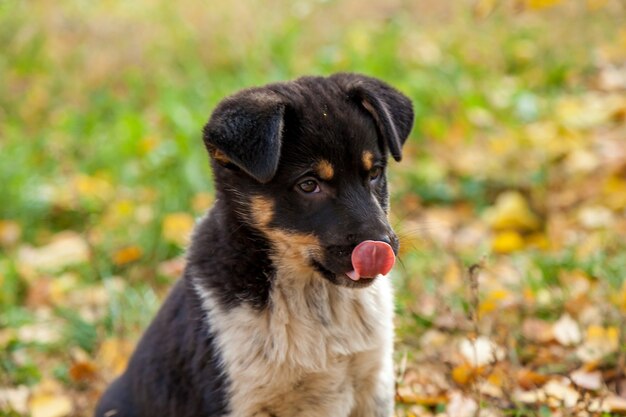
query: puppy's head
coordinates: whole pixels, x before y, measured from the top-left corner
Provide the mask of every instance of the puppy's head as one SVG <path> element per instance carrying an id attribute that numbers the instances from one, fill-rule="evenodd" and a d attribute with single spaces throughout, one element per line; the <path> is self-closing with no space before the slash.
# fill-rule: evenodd
<path id="1" fill-rule="evenodd" d="M 399 161 L 403 144 L 409 135 L 413 121 L 413 110 L 409 99 L 383 82 L 373 78 L 354 74 L 337 74 L 328 78 L 307 77 L 291 82 L 244 90 L 222 101 L 216 108 L 204 130 L 204 142 L 211 156 L 218 197 L 225 200 L 241 221 L 267 238 L 272 248 L 271 258 L 278 268 L 289 268 L 295 273 L 313 271 L 336 284 L 357 287 L 370 284 L 376 274 L 355 274 L 353 262 L 360 262 L 359 256 L 368 257 L 378 250 L 398 252 L 398 241 L 387 221 L 388 197 L 386 174 L 388 155 Z M 362 255 L 353 256 L 354 248 L 364 241 L 375 241 L 360 246 Z M 369 269 L 376 270 L 376 261 Z"/>

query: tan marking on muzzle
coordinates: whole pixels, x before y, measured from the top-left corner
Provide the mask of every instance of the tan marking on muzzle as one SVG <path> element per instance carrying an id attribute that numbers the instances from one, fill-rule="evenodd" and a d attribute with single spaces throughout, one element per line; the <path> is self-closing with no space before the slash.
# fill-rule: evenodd
<path id="1" fill-rule="evenodd" d="M 314 235 L 276 229 L 267 229 L 263 230 L 270 240 L 273 247 L 273 261 L 279 270 L 288 271 L 299 274 L 307 275 L 314 271 L 310 261 L 312 257 L 319 258 L 321 254 L 322 250 L 319 240 Z"/>
<path id="2" fill-rule="evenodd" d="M 262 231 L 269 240 L 272 247 L 272 259 L 274 263 L 279 270 L 290 271 L 294 273 L 310 274 L 313 270 L 310 261 L 311 257 L 319 258 L 322 252 L 321 245 L 317 237 L 311 234 L 289 231 L 269 226 L 275 214 L 274 203 L 271 199 L 261 196 L 255 196 L 251 198 L 250 208 L 250 212 L 253 223 Z"/>
<path id="3" fill-rule="evenodd" d="M 362 157 L 362 161 L 365 171 L 369 171 L 372 169 L 373 165 L 374 156 L 372 152 L 366 150 L 366 151 L 363 152 Z"/>
<path id="4" fill-rule="evenodd" d="M 316 166 L 316 170 L 320 178 L 327 181 L 332 179 L 334 175 L 334 169 L 331 163 L 326 160 L 322 160 L 318 162 Z"/>

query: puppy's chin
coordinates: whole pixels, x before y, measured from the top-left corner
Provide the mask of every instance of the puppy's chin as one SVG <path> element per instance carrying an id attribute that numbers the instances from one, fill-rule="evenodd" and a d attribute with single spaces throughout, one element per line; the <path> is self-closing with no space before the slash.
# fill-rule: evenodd
<path id="1" fill-rule="evenodd" d="M 352 279 L 344 272 L 337 272 L 333 271 L 324 265 L 322 262 L 312 259 L 312 264 L 316 271 L 325 279 L 331 282 L 332 284 L 345 287 L 358 289 L 367 287 L 373 284 L 373 282 L 379 277 L 369 278 L 362 277 L 356 281 Z"/>

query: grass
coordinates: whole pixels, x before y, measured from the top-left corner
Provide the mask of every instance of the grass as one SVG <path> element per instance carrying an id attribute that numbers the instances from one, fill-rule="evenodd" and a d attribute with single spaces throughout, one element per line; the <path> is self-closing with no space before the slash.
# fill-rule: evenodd
<path id="1" fill-rule="evenodd" d="M 259 0 L 203 5 L 191 0 L 87 3 L 75 0 L 53 3 L 0 1 L 0 185 L 0 389 L 26 385 L 35 399 L 46 381 L 56 381 L 55 392 L 71 397 L 74 415 L 87 415 L 95 397 L 112 375 L 105 348 L 107 341 L 136 341 L 174 279 L 184 241 L 166 236 L 166 222 L 177 212 L 199 217 L 210 203 L 213 187 L 200 132 L 217 101 L 240 88 L 311 74 L 356 71 L 383 78 L 412 97 L 416 110 L 415 128 L 401 164 L 392 166 L 392 219 L 403 241 L 403 254 L 396 274 L 399 352 L 408 352 L 415 366 L 422 364 L 424 334 L 437 330 L 451 340 L 468 332 L 461 321 L 452 327 L 444 320 L 465 318 L 471 309 L 464 269 L 483 258 L 487 266 L 479 287 L 480 331 L 493 336 L 507 325 L 521 355 L 538 356 L 527 348 L 545 349 L 521 340 L 516 328 L 528 317 L 555 322 L 565 311 L 574 315 L 582 328 L 599 322 L 577 313 L 597 304 L 605 326 L 622 326 L 626 261 L 623 241 L 624 171 L 601 151 L 624 132 L 623 91 L 603 81 L 626 60 L 625 8 L 618 2 L 559 2 L 544 8 L 537 2 L 384 2 Z M 485 209 L 496 206 L 497 196 L 510 189 L 520 193 L 542 222 L 536 230 L 510 230 L 522 244 L 498 253 L 492 242 L 501 233 L 484 218 Z M 50 268 L 33 267 L 24 249 L 44 247 L 69 230 L 85 246 L 74 261 Z M 431 412 L 438 407 L 415 402 L 399 407 L 399 416 Z M 555 407 L 530 405 L 509 415 L 548 415 Z M 76 377 L 76 365 L 90 362 L 97 368 L 84 379 Z M 570 371 L 572 348 L 552 360 Z M 471 388 L 452 380 L 449 387 L 471 397 Z M 589 285 L 585 296 L 572 289 L 574 285 Z M 619 377 L 605 382 L 613 393 Z M 5 415 L 24 415 L 5 407 Z M 434 362 L 450 360 L 443 353 Z M 517 367 L 539 366 L 530 361 Z"/>

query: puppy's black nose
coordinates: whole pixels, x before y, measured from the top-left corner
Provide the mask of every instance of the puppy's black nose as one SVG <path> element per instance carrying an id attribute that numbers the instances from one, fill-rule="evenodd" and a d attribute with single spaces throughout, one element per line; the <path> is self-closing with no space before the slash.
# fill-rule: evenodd
<path id="1" fill-rule="evenodd" d="M 393 247 L 396 245 L 397 238 L 387 233 L 361 233 L 359 234 L 350 234 L 346 236 L 348 242 L 353 245 L 356 245 L 366 240 L 381 241 L 388 244 Z"/>

